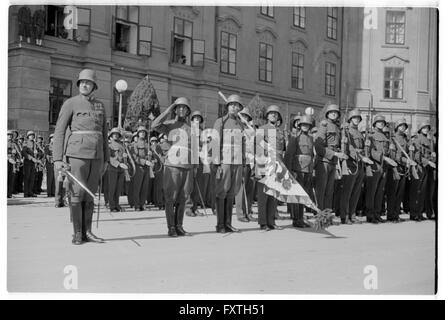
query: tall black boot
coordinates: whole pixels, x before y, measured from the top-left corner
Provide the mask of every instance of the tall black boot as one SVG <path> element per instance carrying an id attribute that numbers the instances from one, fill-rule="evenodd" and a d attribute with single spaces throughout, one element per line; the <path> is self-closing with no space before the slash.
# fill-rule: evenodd
<path id="1" fill-rule="evenodd" d="M 216 232 L 220 233 L 224 233 L 226 232 L 225 225 L 224 226 L 225 222 L 224 215 L 225 208 L 224 204 L 225 200 L 220 198 L 216 198 L 216 203 L 215 201 L 216 207 L 216 211 L 217 221 Z"/>
<path id="2" fill-rule="evenodd" d="M 92 202 L 85 202 L 84 208 L 85 222 L 85 237 L 87 242 L 105 243 L 104 242 L 106 241 L 103 239 L 98 237 L 92 233 L 92 224 L 94 207 L 94 203 Z"/>
<path id="3" fill-rule="evenodd" d="M 231 232 L 240 232 L 240 230 L 236 228 L 231 225 L 232 221 L 233 205 L 233 198 L 231 197 L 225 199 L 225 227 L 226 231 Z"/>
<path id="4" fill-rule="evenodd" d="M 174 204 L 172 203 L 166 203 L 165 209 L 166 215 L 167 224 L 168 230 L 168 236 L 172 237 L 176 237 L 178 236 L 175 228 L 175 211 Z"/>
<path id="5" fill-rule="evenodd" d="M 178 236 L 191 236 L 191 233 L 188 232 L 183 229 L 183 223 L 185 208 L 185 202 L 180 202 L 180 203 L 176 205 L 175 212 L 175 229 Z"/>
<path id="6" fill-rule="evenodd" d="M 72 243 L 75 245 L 79 245 L 83 243 L 82 236 L 82 208 L 81 203 L 71 203 L 70 208 L 70 213 L 72 218 L 73 228 L 74 233 L 73 236 Z"/>

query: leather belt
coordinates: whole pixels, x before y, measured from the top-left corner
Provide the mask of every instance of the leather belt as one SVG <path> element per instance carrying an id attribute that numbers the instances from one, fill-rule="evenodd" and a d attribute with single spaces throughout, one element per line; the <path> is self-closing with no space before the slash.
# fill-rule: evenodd
<path id="1" fill-rule="evenodd" d="M 102 131 L 86 130 L 78 130 L 76 131 L 72 131 L 72 134 L 102 134 Z"/>

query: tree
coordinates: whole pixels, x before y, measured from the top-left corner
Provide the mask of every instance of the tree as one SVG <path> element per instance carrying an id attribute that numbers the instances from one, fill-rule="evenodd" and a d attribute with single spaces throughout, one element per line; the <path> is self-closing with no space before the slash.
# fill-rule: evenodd
<path id="1" fill-rule="evenodd" d="M 160 114 L 160 107 L 156 92 L 147 74 L 136 87 L 130 97 L 124 123 L 124 129 L 131 131 L 135 131 L 139 125 L 147 126 Z"/>
<path id="2" fill-rule="evenodd" d="M 250 112 L 253 119 L 253 121 L 256 125 L 261 126 L 265 124 L 266 123 L 265 119 L 265 115 L 266 105 L 257 93 L 252 99 L 247 106 Z"/>

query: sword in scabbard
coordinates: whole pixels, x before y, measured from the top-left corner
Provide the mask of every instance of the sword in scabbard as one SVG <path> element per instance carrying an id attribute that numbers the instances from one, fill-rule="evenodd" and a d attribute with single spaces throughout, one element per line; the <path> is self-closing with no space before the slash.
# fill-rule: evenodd
<path id="1" fill-rule="evenodd" d="M 94 201 L 96 201 L 98 200 L 96 196 L 95 196 L 93 192 L 92 192 L 81 182 L 69 171 L 65 168 L 62 168 L 62 172 L 68 176 L 66 177 L 68 177 L 76 183 L 86 192 L 92 197 Z"/>
<path id="2" fill-rule="evenodd" d="M 206 208 L 203 198 L 201 191 L 199 187 L 199 185 L 196 179 L 193 180 L 195 180 L 195 184 L 201 201 L 202 207 L 203 207 L 205 216 L 208 217 Z"/>

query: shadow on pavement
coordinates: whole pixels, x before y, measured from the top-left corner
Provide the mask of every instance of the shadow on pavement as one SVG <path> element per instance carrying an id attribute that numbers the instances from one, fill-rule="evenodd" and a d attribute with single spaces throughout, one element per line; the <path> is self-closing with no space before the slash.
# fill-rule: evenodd
<path id="1" fill-rule="evenodd" d="M 316 230 L 313 227 L 309 228 L 296 228 L 291 225 L 293 224 L 285 226 L 283 227 L 285 228 L 294 229 L 297 231 L 309 233 L 322 234 L 320 235 L 325 235 L 329 236 L 324 238 L 328 239 L 344 239 L 348 237 L 340 237 L 333 234 L 326 229 Z"/>
<path id="2" fill-rule="evenodd" d="M 165 219 L 165 217 L 161 216 L 154 216 L 152 217 L 148 217 L 132 218 L 128 218 L 110 219 L 100 219 L 99 222 L 110 222 L 127 221 L 134 221 L 143 220 L 160 219 Z"/>

